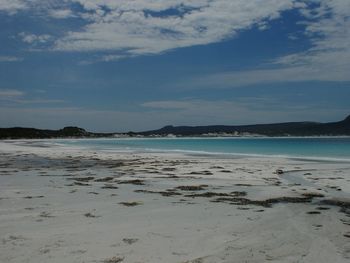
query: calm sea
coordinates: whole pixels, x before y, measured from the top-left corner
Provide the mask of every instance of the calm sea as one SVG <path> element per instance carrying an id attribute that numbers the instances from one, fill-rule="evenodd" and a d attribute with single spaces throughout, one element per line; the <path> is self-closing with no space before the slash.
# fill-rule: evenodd
<path id="1" fill-rule="evenodd" d="M 264 156 L 275 156 L 301 158 L 340 160 L 350 161 L 350 138 L 326 138 L 321 138 L 149 138 L 97 139 L 57 140 L 57 143 L 66 145 L 81 146 L 95 149 L 113 151 L 162 152 L 162 151 L 171 152 L 181 152 L 189 154 L 205 154 L 235 156 L 233 155 Z"/>

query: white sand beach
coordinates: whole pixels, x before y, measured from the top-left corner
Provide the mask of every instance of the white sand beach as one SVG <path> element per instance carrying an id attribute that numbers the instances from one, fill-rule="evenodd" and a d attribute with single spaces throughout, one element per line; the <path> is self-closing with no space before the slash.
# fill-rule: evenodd
<path id="1" fill-rule="evenodd" d="M 350 164 L 345 162 L 310 161 L 298 159 L 252 157 L 230 158 L 164 153 L 107 152 L 52 144 L 47 140 L 0 141 L 0 262 L 9 263 L 68 262 L 145 263 L 274 262 L 314 262 L 337 263 L 350 261 Z M 281 174 L 275 173 L 278 169 L 283 170 Z"/>

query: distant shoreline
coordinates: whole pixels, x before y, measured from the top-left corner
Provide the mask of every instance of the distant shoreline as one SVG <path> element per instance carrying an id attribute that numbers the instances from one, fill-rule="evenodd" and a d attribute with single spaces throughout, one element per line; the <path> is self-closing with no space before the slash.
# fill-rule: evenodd
<path id="1" fill-rule="evenodd" d="M 67 138 L 102 138 L 109 137 L 113 138 L 118 137 L 203 137 L 240 137 L 285 137 L 289 138 L 294 137 L 317 137 L 324 136 L 328 137 L 339 136 L 350 136 L 350 115 L 343 120 L 335 122 L 324 123 L 312 122 L 291 122 L 267 124 L 241 125 L 237 126 L 227 125 L 191 126 L 166 126 L 160 129 L 141 132 L 117 132 L 103 133 L 89 132 L 82 128 L 69 126 L 58 130 L 53 130 L 17 127 L 11 128 L 0 128 L 0 139 L 26 139 Z"/>
<path id="2" fill-rule="evenodd" d="M 203 156 L 215 158 L 282 158 L 294 160 L 329 162 L 350 162 L 350 155 L 348 150 L 341 151 L 337 154 L 333 153 L 332 146 L 327 143 L 323 147 L 322 139 L 344 139 L 349 140 L 350 137 L 314 137 L 302 138 L 298 137 L 288 138 L 284 137 L 238 138 L 229 138 L 225 137 L 221 138 L 182 137 L 180 138 L 97 138 L 43 139 L 37 139 L 9 140 L 4 142 L 19 144 L 22 142 L 24 146 L 29 146 L 52 147 L 57 146 L 79 148 L 83 150 L 96 150 L 118 154 L 125 153 L 134 153 L 183 154 L 190 156 Z M 316 144 L 322 146 L 318 149 L 326 154 L 330 146 L 331 151 L 329 155 L 307 150 L 307 145 L 290 150 L 280 150 L 284 147 L 289 147 L 290 143 L 285 144 L 284 140 L 295 140 L 295 143 L 291 141 L 294 144 L 307 143 L 309 139 L 316 139 L 315 143 L 311 143 L 311 146 Z M 240 142 L 238 145 L 232 144 L 236 140 L 252 140 L 257 142 L 255 149 L 251 149 L 251 143 L 248 144 L 248 150 L 246 150 L 245 145 Z M 266 143 L 258 142 L 266 140 L 282 140 L 276 144 L 272 144 L 272 150 L 266 148 Z M 203 140 L 203 145 L 200 147 L 196 146 L 192 148 L 192 142 L 187 143 L 187 140 Z M 234 140 L 222 148 L 227 143 L 223 142 L 218 145 L 212 143 L 216 140 Z M 159 145 L 159 142 L 153 145 L 152 141 L 165 141 Z M 128 143 L 119 145 L 118 141 Z M 171 142 L 178 139 L 179 143 Z M 262 147 L 265 147 L 266 153 Z M 337 141 L 333 142 L 337 145 Z M 206 141 L 209 141 L 207 145 Z M 343 142 L 348 143 L 349 141 Z"/>
<path id="3" fill-rule="evenodd" d="M 146 136 L 124 137 L 113 137 L 109 136 L 103 137 L 67 137 L 45 138 L 16 138 L 12 139 L 8 138 L 0 138 L 0 141 L 31 141 L 54 140 L 134 140 L 141 139 L 158 140 L 167 139 L 171 140 L 172 139 L 218 139 L 222 140 L 229 139 L 299 139 L 303 138 L 308 139 L 308 138 L 312 139 L 323 138 L 327 139 L 328 138 L 350 138 L 350 135 L 322 135 L 316 136 L 318 135 L 310 136 L 266 136 L 263 135 L 259 136 L 211 136 L 213 137 L 207 136 L 176 136 L 172 137 L 164 136 L 160 137 Z"/>

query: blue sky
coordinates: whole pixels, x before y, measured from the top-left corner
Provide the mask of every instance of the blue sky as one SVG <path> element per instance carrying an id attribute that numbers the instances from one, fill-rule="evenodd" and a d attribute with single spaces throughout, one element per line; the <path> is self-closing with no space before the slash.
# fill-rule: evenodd
<path id="1" fill-rule="evenodd" d="M 75 125 L 94 131 L 138 131 L 158 128 L 168 124 L 179 125 L 241 124 L 307 120 L 330 121 L 341 119 L 350 113 L 350 0 L 195 0 L 191 1 L 171 0 L 114 0 L 0 0 L 0 127 L 21 126 L 54 129 L 69 125 Z"/>

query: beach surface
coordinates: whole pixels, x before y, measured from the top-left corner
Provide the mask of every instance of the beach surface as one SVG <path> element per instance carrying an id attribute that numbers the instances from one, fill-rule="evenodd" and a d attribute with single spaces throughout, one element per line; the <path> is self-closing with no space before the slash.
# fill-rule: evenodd
<path id="1" fill-rule="evenodd" d="M 0 141 L 0 262 L 26 262 L 30 263 L 47 262 L 157 263 L 262 262 L 350 262 L 350 162 L 295 159 L 271 157 L 231 157 L 204 155 L 187 155 L 179 153 L 159 153 L 113 152 L 59 145 L 49 141 L 34 140 Z"/>

